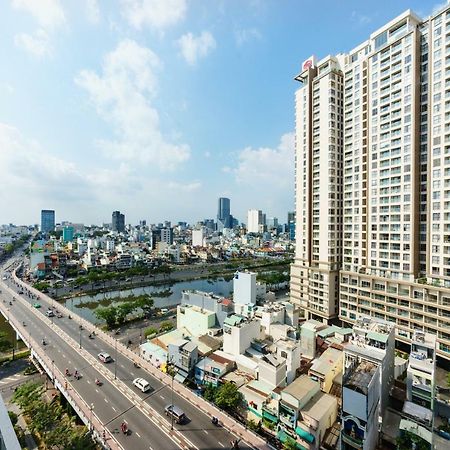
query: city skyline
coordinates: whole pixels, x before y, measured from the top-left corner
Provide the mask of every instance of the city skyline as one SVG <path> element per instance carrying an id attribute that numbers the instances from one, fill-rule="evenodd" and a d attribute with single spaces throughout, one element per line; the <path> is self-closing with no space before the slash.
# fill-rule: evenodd
<path id="1" fill-rule="evenodd" d="M 306 1 L 300 9 L 297 1 L 286 2 L 284 9 L 272 1 L 216 2 L 205 7 L 201 2 L 167 1 L 157 15 L 151 13 L 151 2 L 124 1 L 111 8 L 93 0 L 82 2 L 76 7 L 62 1 L 50 0 L 36 8 L 30 0 L 1 1 L 0 24 L 5 33 L 0 49 L 8 62 L 0 77 L 0 175 L 9 189 L 1 191 L 0 198 L 9 206 L 0 213 L 0 223 L 34 223 L 42 207 L 58 210 L 61 218 L 88 223 L 102 223 L 115 209 L 127 211 L 130 224 L 145 216 L 156 222 L 164 219 L 193 221 L 203 217 L 213 217 L 217 197 L 233 198 L 233 213 L 242 221 L 249 208 L 258 208 L 280 218 L 294 208 L 294 152 L 293 147 L 295 75 L 308 52 L 308 47 L 297 43 L 310 40 L 319 56 L 329 51 L 329 41 L 309 18 L 314 16 L 314 4 Z M 394 3 L 385 1 L 364 5 L 352 0 L 339 9 L 329 0 L 320 21 L 328 32 L 337 36 L 331 50 L 351 49 L 358 40 L 409 7 L 425 17 L 436 5 L 404 0 Z"/>

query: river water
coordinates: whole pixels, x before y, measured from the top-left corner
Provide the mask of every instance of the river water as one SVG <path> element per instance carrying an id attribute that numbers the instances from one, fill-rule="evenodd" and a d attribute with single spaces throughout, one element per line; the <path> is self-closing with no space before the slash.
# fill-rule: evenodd
<path id="1" fill-rule="evenodd" d="M 120 305 L 118 298 L 124 298 L 133 295 L 138 295 L 147 294 L 153 297 L 155 306 L 161 308 L 181 304 L 182 290 L 199 290 L 225 296 L 230 295 L 233 289 L 233 281 L 227 281 L 222 278 L 216 280 L 208 280 L 206 279 L 180 282 L 169 284 L 160 284 L 156 286 L 137 287 L 130 289 L 100 293 L 93 295 L 85 295 L 65 300 L 63 303 L 67 308 L 93 323 L 99 322 L 94 313 L 95 309 L 100 306 Z M 171 290 L 170 295 L 162 297 L 151 295 L 167 290 Z"/>

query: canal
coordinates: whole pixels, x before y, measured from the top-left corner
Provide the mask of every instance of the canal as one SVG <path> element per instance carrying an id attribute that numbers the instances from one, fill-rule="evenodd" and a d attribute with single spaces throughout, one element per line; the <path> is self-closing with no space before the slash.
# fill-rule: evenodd
<path id="1" fill-rule="evenodd" d="M 233 288 L 233 280 L 228 281 L 221 278 L 213 280 L 206 279 L 163 284 L 155 286 L 138 287 L 129 289 L 100 293 L 93 295 L 84 295 L 64 300 L 63 304 L 70 310 L 93 323 L 98 323 L 99 321 L 94 314 L 95 309 L 99 307 L 115 306 L 128 297 L 132 295 L 136 296 L 146 294 L 150 296 L 154 299 L 154 305 L 159 308 L 164 308 L 181 304 L 182 290 L 198 290 L 225 296 L 231 295 Z"/>

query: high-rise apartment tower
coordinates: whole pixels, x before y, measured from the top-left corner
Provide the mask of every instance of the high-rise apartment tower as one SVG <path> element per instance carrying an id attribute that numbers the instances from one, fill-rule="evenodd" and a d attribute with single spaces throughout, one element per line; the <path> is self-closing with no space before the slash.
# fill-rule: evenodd
<path id="1" fill-rule="evenodd" d="M 112 214 L 112 230 L 115 231 L 120 232 L 124 232 L 125 230 L 125 218 L 124 214 L 121 214 L 120 211 L 114 211 Z"/>
<path id="2" fill-rule="evenodd" d="M 397 339 L 410 343 L 414 329 L 437 335 L 438 355 L 450 358 L 450 56 L 450 4 L 427 19 L 423 20 L 408 10 L 370 35 L 367 40 L 348 53 L 329 56 L 321 60 L 311 57 L 303 63 L 300 75 L 296 79 L 303 84 L 296 92 L 296 256 L 292 267 L 291 286 L 292 301 L 303 307 L 306 316 L 325 321 L 338 318 L 352 324 L 360 313 L 396 323 Z"/>
<path id="3" fill-rule="evenodd" d="M 53 231 L 54 231 L 55 227 L 55 211 L 53 210 L 41 210 L 41 232 L 46 233 Z"/>

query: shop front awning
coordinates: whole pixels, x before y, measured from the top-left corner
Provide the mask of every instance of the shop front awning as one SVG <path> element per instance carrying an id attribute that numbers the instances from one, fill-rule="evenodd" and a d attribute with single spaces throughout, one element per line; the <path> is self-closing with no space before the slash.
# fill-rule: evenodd
<path id="1" fill-rule="evenodd" d="M 301 428 L 300 427 L 296 427 L 295 432 L 296 430 L 297 435 L 301 437 L 304 440 L 310 443 L 311 443 L 314 441 L 314 437 L 311 433 L 307 432 Z"/>
<path id="2" fill-rule="evenodd" d="M 272 414 L 265 410 L 263 410 L 263 418 L 265 418 L 273 422 L 278 422 L 278 418 L 277 416 Z"/>

